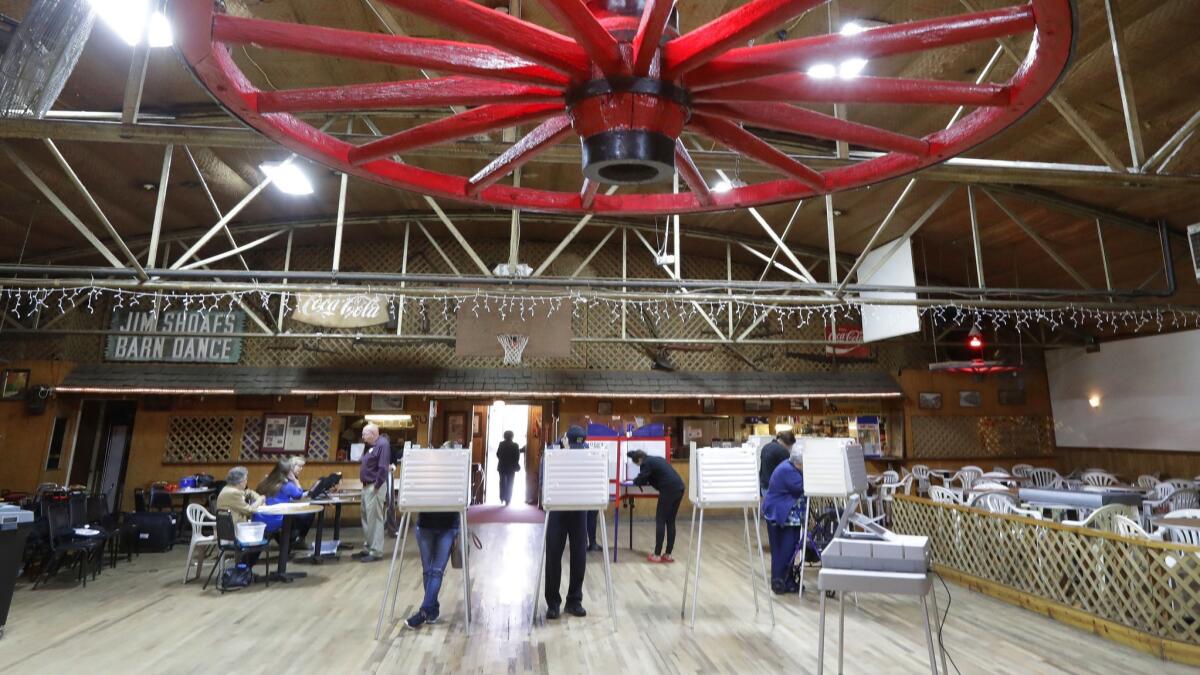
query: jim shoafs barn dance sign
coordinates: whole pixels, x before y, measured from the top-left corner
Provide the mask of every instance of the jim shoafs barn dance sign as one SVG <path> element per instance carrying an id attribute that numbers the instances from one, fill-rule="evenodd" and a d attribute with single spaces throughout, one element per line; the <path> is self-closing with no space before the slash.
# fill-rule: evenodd
<path id="1" fill-rule="evenodd" d="M 106 359 L 110 361 L 139 362 L 218 363 L 233 364 L 238 362 L 242 348 L 242 339 L 233 335 L 242 332 L 246 316 L 241 310 L 225 311 L 174 310 L 160 312 L 156 314 L 150 311 L 133 311 L 118 309 L 113 312 L 111 329 L 122 334 L 109 336 L 107 340 Z M 154 333 L 154 335 L 138 335 L 138 333 Z"/>

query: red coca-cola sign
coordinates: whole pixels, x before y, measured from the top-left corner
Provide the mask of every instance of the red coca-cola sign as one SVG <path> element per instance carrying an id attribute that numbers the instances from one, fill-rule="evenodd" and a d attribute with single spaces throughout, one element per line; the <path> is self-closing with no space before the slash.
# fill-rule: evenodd
<path id="1" fill-rule="evenodd" d="M 844 346 L 831 344 L 826 345 L 825 350 L 826 355 L 844 360 L 867 360 L 871 357 L 869 345 L 862 344 L 863 332 L 860 325 L 839 323 L 836 327 L 836 334 L 833 333 L 832 326 L 825 324 L 825 339 L 836 342 L 852 343 Z"/>

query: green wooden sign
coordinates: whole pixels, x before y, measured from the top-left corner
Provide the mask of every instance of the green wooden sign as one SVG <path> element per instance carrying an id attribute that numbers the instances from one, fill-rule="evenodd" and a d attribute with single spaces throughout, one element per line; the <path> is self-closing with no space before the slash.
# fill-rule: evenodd
<path id="1" fill-rule="evenodd" d="M 174 310 L 159 312 L 114 309 L 110 327 L 116 334 L 108 336 L 105 357 L 108 361 L 135 362 L 211 363 L 235 364 L 239 361 L 242 348 L 242 338 L 234 335 L 243 331 L 245 316 L 241 310 L 226 311 Z"/>

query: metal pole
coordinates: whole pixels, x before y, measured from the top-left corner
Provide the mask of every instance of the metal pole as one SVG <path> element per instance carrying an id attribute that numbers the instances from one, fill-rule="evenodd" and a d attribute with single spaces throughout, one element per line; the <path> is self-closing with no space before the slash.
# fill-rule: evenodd
<path id="1" fill-rule="evenodd" d="M 277 237 L 285 232 L 290 233 L 291 229 L 281 229 L 253 241 L 235 248 L 201 260 L 200 259 L 180 267 L 181 270 L 189 270 L 201 267 L 205 267 L 210 264 L 227 258 L 239 255 L 244 252 L 260 245 Z"/>
<path id="2" fill-rule="evenodd" d="M 1144 151 L 1138 114 L 1132 86 L 1131 72 L 1123 44 L 1124 38 L 1123 22 L 1114 5 L 1114 0 L 1105 0 L 1105 7 L 1117 78 L 1122 104 L 1133 169 L 1138 170 L 1144 165 Z"/>
<path id="3" fill-rule="evenodd" d="M 394 545 L 393 556 L 390 563 L 388 576 L 377 619 L 377 625 L 375 635 L 377 641 L 380 639 L 389 597 L 393 590 L 393 580 L 396 575 L 396 566 L 399 559 L 402 565 L 402 558 L 400 554 L 401 538 L 397 537 Z M 402 522 L 407 532 L 407 513 L 405 513 Z"/>
<path id="4" fill-rule="evenodd" d="M 827 239 L 829 250 L 830 284 L 838 284 L 837 254 L 832 195 L 826 194 L 825 200 L 827 227 Z"/>
<path id="5" fill-rule="evenodd" d="M 509 245 L 508 263 L 510 267 L 509 273 L 515 275 L 516 265 L 518 264 L 519 250 L 520 226 L 520 215 L 521 213 L 519 209 L 511 209 Z M 518 166 L 513 172 L 512 183 L 514 187 L 521 187 L 522 167 Z"/>
<path id="6" fill-rule="evenodd" d="M 842 297 L 845 286 L 858 269 L 865 257 L 872 249 L 876 241 L 895 216 L 901 204 L 915 185 L 917 179 L 910 179 L 900 195 L 874 232 L 862 252 L 856 259 L 845 276 L 834 295 Z"/>
<path id="7" fill-rule="evenodd" d="M 977 209 L 973 189 L 968 185 L 967 192 L 973 248 L 977 282 L 980 289 L 986 288 L 981 250 Z"/>
<path id="8" fill-rule="evenodd" d="M 1142 170 L 1148 172 L 1153 170 L 1166 159 L 1200 126 L 1200 112 L 1197 112 L 1188 119 L 1142 166 Z"/>
<path id="9" fill-rule="evenodd" d="M 622 249 L 621 253 L 622 269 L 622 281 L 627 280 L 628 266 L 628 227 L 622 226 Z M 627 338 L 627 302 L 622 299 L 621 306 L 621 338 Z M 621 289 L 622 293 L 628 293 L 628 286 L 622 285 Z"/>
<path id="10" fill-rule="evenodd" d="M 744 539 L 746 547 L 748 568 L 751 573 L 751 584 L 756 616 L 759 612 L 759 606 L 757 592 L 758 574 L 753 563 L 752 550 L 752 546 L 750 537 L 748 509 L 744 506 L 742 510 L 744 530 Z"/>
<path id="11" fill-rule="evenodd" d="M 289 271 L 293 245 L 293 239 L 294 231 L 289 229 L 286 243 L 285 254 L 283 269 L 285 273 Z M 286 299 L 281 296 L 278 310 L 277 331 L 282 332 L 284 315 L 286 307 Z M 288 280 L 285 276 L 281 281 L 281 285 L 287 286 Z"/>
<path id="12" fill-rule="evenodd" d="M 147 266 L 152 268 L 156 266 L 161 228 L 165 210 L 165 203 L 173 154 L 174 145 L 168 144 L 165 148 L 156 201 L 156 205 L 151 234 L 150 246 L 147 261 Z"/>
<path id="13" fill-rule="evenodd" d="M 465 631 L 469 636 L 471 620 L 469 548 L 466 541 L 470 535 L 467 518 L 468 510 L 464 507 L 460 513 L 461 530 L 459 535 L 463 565 L 463 605 L 465 621 Z"/>
<path id="14" fill-rule="evenodd" d="M 609 555 L 609 549 L 607 537 L 606 514 L 606 509 L 601 509 L 598 514 L 599 520 L 599 527 L 602 539 L 604 571 L 607 589 L 608 601 L 609 610 L 614 632 L 618 630 L 614 589 L 612 581 L 611 565 Z M 617 541 L 613 545 L 620 545 Z M 615 517 L 619 518 L 619 513 Z"/>
<path id="15" fill-rule="evenodd" d="M 570 278 L 576 278 L 593 259 L 609 240 L 616 232 L 618 228 L 613 227 L 604 236 L 592 249 L 587 256 L 583 259 L 570 276 Z"/>
<path id="16" fill-rule="evenodd" d="M 594 213 L 588 213 L 578 220 L 575 225 L 551 252 L 532 274 L 535 277 L 541 276 L 544 272 L 588 223 L 593 219 Z M 608 188 L 605 192 L 606 195 L 613 195 L 620 186 L 614 185 Z"/>
<path id="17" fill-rule="evenodd" d="M 727 241 L 725 246 L 726 252 L 726 265 L 727 273 L 726 277 L 727 284 L 732 281 L 732 271 L 731 244 Z M 728 329 L 727 333 L 732 336 L 734 331 L 733 302 L 727 303 L 727 323 Z M 729 295 L 732 296 L 732 290 L 730 287 L 728 290 Z"/>
<path id="18" fill-rule="evenodd" d="M 348 185 L 348 174 L 344 173 L 341 174 L 337 212 L 337 218 L 335 228 L 333 253 L 333 257 L 331 270 L 335 272 L 339 271 L 345 213 L 346 198 Z"/>
<path id="19" fill-rule="evenodd" d="M 548 523 L 551 513 L 547 511 L 544 519 L 540 550 L 538 560 L 538 566 L 533 587 L 534 595 L 527 634 L 531 634 L 536 620 L 539 602 L 539 593 L 541 590 L 542 576 L 545 564 L 547 543 Z"/>
<path id="20" fill-rule="evenodd" d="M 686 558 L 685 575 L 681 605 L 680 619 L 683 620 L 686 614 L 686 607 L 689 581 L 692 563 L 692 545 L 694 541 L 697 506 L 693 503 L 691 522 L 689 531 L 688 548 L 688 554 Z"/>
<path id="21" fill-rule="evenodd" d="M 1108 259 L 1105 247 L 1102 228 L 1102 221 L 1097 217 L 1096 222 L 1097 234 L 1103 269 L 1106 287 L 1110 292 L 1112 289 L 1112 282 L 1109 268 Z M 1112 301 L 1111 296 L 1109 301 Z"/>
<path id="22" fill-rule="evenodd" d="M 1083 288 L 1089 288 L 1088 282 L 1042 237 L 1033 230 L 985 188 L 982 188 L 985 194 L 1023 231 L 1065 271 Z"/>
<path id="23" fill-rule="evenodd" d="M 454 276 L 461 276 L 457 268 L 442 248 L 429 232 L 422 222 L 417 221 L 417 226 L 450 269 Z M 509 282 L 510 280 L 505 279 L 504 282 Z"/>
<path id="24" fill-rule="evenodd" d="M 693 588 L 691 615 L 691 627 L 694 632 L 695 623 L 696 609 L 701 578 L 701 565 L 702 543 L 704 516 L 704 509 L 700 509 L 700 515 L 698 529 L 695 562 L 695 584 Z"/>
<path id="25" fill-rule="evenodd" d="M 401 275 L 407 275 L 408 258 L 411 223 L 406 222 L 405 225 L 402 255 Z M 404 312 L 405 300 L 402 294 L 397 305 L 397 319 L 396 336 L 402 335 L 403 330 Z M 403 291 L 406 285 L 406 282 L 401 282 L 400 287 Z"/>
<path id="26" fill-rule="evenodd" d="M 761 528 L 760 526 L 762 518 L 761 513 L 761 506 L 757 506 L 753 509 L 754 521 L 754 528 L 760 556 L 760 566 L 762 573 L 764 584 L 772 626 L 775 626 L 775 617 L 773 609 L 773 600 L 770 588 L 764 553 L 763 555 Z"/>
<path id="27" fill-rule="evenodd" d="M 150 13 L 146 16 L 139 42 L 133 48 L 124 94 L 121 121 L 123 125 L 133 125 L 137 123 L 142 99 L 150 52 L 149 31 L 152 15 L 162 9 L 162 1 L 156 1 L 149 7 Z"/>

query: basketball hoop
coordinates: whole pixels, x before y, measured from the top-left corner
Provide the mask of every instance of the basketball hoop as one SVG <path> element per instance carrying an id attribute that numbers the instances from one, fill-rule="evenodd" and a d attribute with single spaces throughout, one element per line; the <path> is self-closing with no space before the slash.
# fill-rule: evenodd
<path id="1" fill-rule="evenodd" d="M 522 354 L 529 340 L 529 336 L 520 334 L 502 334 L 496 336 L 504 351 L 503 363 L 506 365 L 520 365 L 522 361 Z"/>

